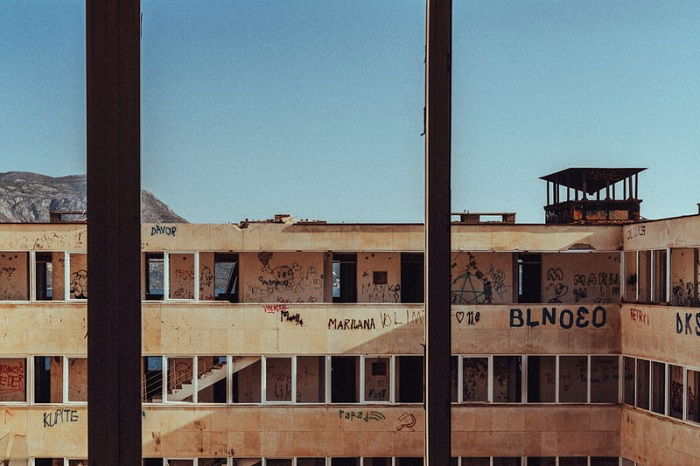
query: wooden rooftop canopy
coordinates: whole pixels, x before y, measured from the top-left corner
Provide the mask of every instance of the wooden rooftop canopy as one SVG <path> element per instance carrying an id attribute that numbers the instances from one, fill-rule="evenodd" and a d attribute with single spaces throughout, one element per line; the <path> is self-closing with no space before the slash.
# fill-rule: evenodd
<path id="1" fill-rule="evenodd" d="M 609 186 L 638 174 L 647 168 L 569 168 L 541 177 L 543 180 L 589 194 L 593 194 Z"/>

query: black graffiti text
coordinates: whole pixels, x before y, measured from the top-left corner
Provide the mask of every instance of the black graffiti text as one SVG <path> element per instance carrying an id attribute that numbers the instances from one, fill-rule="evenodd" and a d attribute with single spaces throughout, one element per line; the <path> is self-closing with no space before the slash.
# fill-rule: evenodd
<path id="1" fill-rule="evenodd" d="M 587 307 L 580 306 L 575 311 L 567 308 L 562 309 L 559 312 L 556 307 L 543 307 L 542 310 L 526 308 L 524 313 L 522 309 L 516 308 L 511 308 L 509 321 L 510 327 L 532 327 L 553 325 L 565 329 L 569 329 L 575 326 L 578 328 L 585 328 L 589 327 L 598 328 L 605 327 L 607 318 L 605 307 L 600 306 L 596 306 L 591 313 Z"/>

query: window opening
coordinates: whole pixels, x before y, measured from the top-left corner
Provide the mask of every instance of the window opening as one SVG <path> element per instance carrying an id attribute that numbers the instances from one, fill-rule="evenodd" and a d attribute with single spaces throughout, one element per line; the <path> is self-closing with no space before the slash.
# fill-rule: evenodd
<path id="1" fill-rule="evenodd" d="M 145 274 L 145 300 L 162 300 L 164 296 L 164 282 L 165 278 L 164 273 L 164 253 L 147 253 L 145 256 L 146 267 Z"/>
<path id="2" fill-rule="evenodd" d="M 635 363 L 635 358 L 625 357 L 623 358 L 624 372 L 624 403 L 634 406 L 635 404 L 635 374 L 636 370 Z"/>
<path id="3" fill-rule="evenodd" d="M 696 423 L 700 423 L 700 371 L 688 370 L 687 373 L 687 397 L 686 401 L 687 407 L 687 420 L 692 421 Z"/>
<path id="4" fill-rule="evenodd" d="M 343 302 L 341 303 L 357 302 L 357 258 L 356 254 L 344 254 L 334 253 L 332 266 L 333 278 L 333 302 Z"/>
<path id="5" fill-rule="evenodd" d="M 522 402 L 521 390 L 522 374 L 522 356 L 493 356 L 493 402 Z"/>
<path id="6" fill-rule="evenodd" d="M 666 385 L 666 374 L 665 376 L 666 364 L 659 362 L 651 362 L 651 374 L 652 378 L 651 385 L 652 389 L 651 410 L 656 413 L 661 414 L 665 414 L 665 405 L 666 395 L 665 391 Z"/>
<path id="7" fill-rule="evenodd" d="M 331 359 L 331 402 L 336 403 L 354 403 L 359 402 L 359 387 L 360 373 L 359 357 L 355 356 L 333 356 Z"/>
<path id="8" fill-rule="evenodd" d="M 587 356 L 559 356 L 559 403 L 571 402 L 584 403 L 587 401 L 588 386 L 588 360 Z"/>
<path id="9" fill-rule="evenodd" d="M 168 254 L 169 290 L 169 299 L 194 299 L 195 281 L 195 259 L 194 254 L 188 253 L 175 253 Z"/>
<path id="10" fill-rule="evenodd" d="M 527 372 L 528 386 L 527 394 L 528 402 L 543 402 L 552 403 L 556 401 L 556 356 L 528 356 Z"/>
<path id="11" fill-rule="evenodd" d="M 395 380 L 396 391 L 395 400 L 400 403 L 423 403 L 424 379 L 424 365 L 423 356 L 396 356 L 396 382 Z"/>
<path id="12" fill-rule="evenodd" d="M 542 301 L 541 294 L 542 267 L 541 266 L 541 254 L 519 254 L 517 260 L 518 278 L 519 276 L 518 297 L 518 303 L 538 303 Z"/>
<path id="13" fill-rule="evenodd" d="M 36 356 L 34 359 L 34 372 L 35 376 L 34 383 L 34 403 L 63 403 L 63 358 L 60 356 Z"/>
<path id="14" fill-rule="evenodd" d="M 64 263 L 65 265 L 64 253 L 60 252 L 37 252 L 35 255 L 35 295 L 37 300 L 65 300 L 64 286 L 65 278 Z"/>
<path id="15" fill-rule="evenodd" d="M 464 357 L 462 360 L 463 382 L 463 396 L 462 401 L 469 402 L 488 402 L 488 357 Z"/>
<path id="16" fill-rule="evenodd" d="M 5 301 L 29 300 L 29 253 L 25 252 L 0 252 L 0 300 Z"/>
<path id="17" fill-rule="evenodd" d="M 326 358 L 323 356 L 298 356 L 296 366 L 297 371 L 296 376 L 296 388 L 297 392 L 296 397 L 296 401 L 300 403 L 325 403 L 325 376 Z"/>
<path id="18" fill-rule="evenodd" d="M 26 402 L 26 360 L 23 358 L 0 358 L 0 401 L 5 402 Z"/>
<path id="19" fill-rule="evenodd" d="M 88 299 L 88 281 L 87 258 L 87 254 L 81 253 L 69 255 L 70 271 L 70 282 L 69 286 L 70 295 L 70 299 Z"/>
<path id="20" fill-rule="evenodd" d="M 364 388 L 364 401 L 369 402 L 386 402 L 390 401 L 390 383 L 391 379 L 390 362 L 390 357 L 365 357 Z"/>
<path id="21" fill-rule="evenodd" d="M 619 366 L 619 356 L 591 356 L 590 381 L 591 403 L 618 403 Z"/>
<path id="22" fill-rule="evenodd" d="M 226 356 L 197 356 L 197 363 L 198 382 L 197 401 L 200 403 L 227 403 L 227 388 L 228 368 Z M 199 466 L 202 466 L 202 459 L 199 459 Z"/>
<path id="23" fill-rule="evenodd" d="M 420 303 L 424 302 L 424 253 L 401 253 L 401 301 L 405 303 Z"/>
<path id="24" fill-rule="evenodd" d="M 292 402 L 292 358 L 288 357 L 266 357 L 266 401 L 273 402 Z"/>
<path id="25" fill-rule="evenodd" d="M 670 397 L 669 404 L 669 415 L 677 419 L 683 419 L 683 399 L 684 395 L 683 376 L 683 367 L 673 365 L 669 365 L 669 392 Z"/>
<path id="26" fill-rule="evenodd" d="M 215 299 L 227 301 L 234 303 L 239 302 L 238 293 L 238 286 L 239 264 L 237 254 L 230 254 L 216 253 L 214 266 L 215 282 Z M 206 278 L 204 274 L 202 278 Z M 202 285 L 204 286 L 204 279 Z"/>
<path id="27" fill-rule="evenodd" d="M 636 407 L 644 409 L 649 409 L 649 393 L 650 365 L 650 361 L 641 359 L 637 359 L 636 372 Z"/>
<path id="28" fill-rule="evenodd" d="M 68 401 L 73 402 L 87 402 L 87 391 L 88 369 L 87 358 L 68 358 Z"/>
<path id="29" fill-rule="evenodd" d="M 151 403 L 158 403 L 162 402 L 163 390 L 163 358 L 160 356 L 147 356 L 143 358 L 143 382 L 142 397 L 144 402 Z"/>
<path id="30" fill-rule="evenodd" d="M 259 403 L 261 400 L 261 358 L 256 356 L 245 356 L 241 357 L 234 357 L 232 361 L 233 378 L 232 382 L 233 398 L 233 402 L 238 403 Z"/>

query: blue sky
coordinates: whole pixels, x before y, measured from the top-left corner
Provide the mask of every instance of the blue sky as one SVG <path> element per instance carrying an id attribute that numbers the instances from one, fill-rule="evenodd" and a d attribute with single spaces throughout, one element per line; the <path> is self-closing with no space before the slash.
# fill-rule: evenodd
<path id="1" fill-rule="evenodd" d="M 425 3 L 415 0 L 197 0 L 143 0 L 142 87 L 142 184 L 191 222 L 236 222 L 244 218 L 266 218 L 285 211 L 299 217 L 351 222 L 416 222 L 423 218 L 423 149 L 422 126 Z M 454 0 L 453 149 L 453 209 L 517 211 L 521 222 L 542 222 L 546 187 L 537 177 L 570 166 L 649 166 L 640 178 L 643 215 L 652 218 L 694 213 L 699 202 L 700 104 L 700 1 L 490 1 Z M 57 176 L 85 172 L 84 0 L 4 0 L 0 9 L 0 171 L 28 170 Z"/>

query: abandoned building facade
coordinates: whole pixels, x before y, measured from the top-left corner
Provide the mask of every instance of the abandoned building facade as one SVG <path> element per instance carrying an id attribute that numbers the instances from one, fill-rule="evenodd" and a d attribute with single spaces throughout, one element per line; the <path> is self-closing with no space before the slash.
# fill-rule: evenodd
<path id="1" fill-rule="evenodd" d="M 142 385 L 144 466 L 266 465 L 271 466 L 419 466 L 424 446 L 423 348 L 423 226 L 418 224 L 335 224 L 297 221 L 286 215 L 273 220 L 238 224 L 144 224 L 142 228 L 143 364 Z M 452 307 L 452 368 L 448 382 L 452 392 L 452 454 L 454 465 L 700 465 L 700 302 L 698 298 L 700 215 L 645 221 L 617 211 L 612 218 L 604 201 L 615 203 L 614 187 L 580 185 L 582 198 L 560 199 L 560 186 L 578 189 L 563 177 L 549 179 L 557 193 L 547 206 L 547 224 L 515 224 L 507 214 L 502 222 L 482 223 L 466 213 L 452 227 Z M 86 301 L 89 297 L 86 226 L 80 223 L 0 224 L 0 458 L 12 465 L 84 466 L 87 453 Z M 639 212 L 629 172 L 618 179 L 625 186 L 623 210 Z M 587 211 L 585 193 L 608 189 L 608 195 Z"/>

